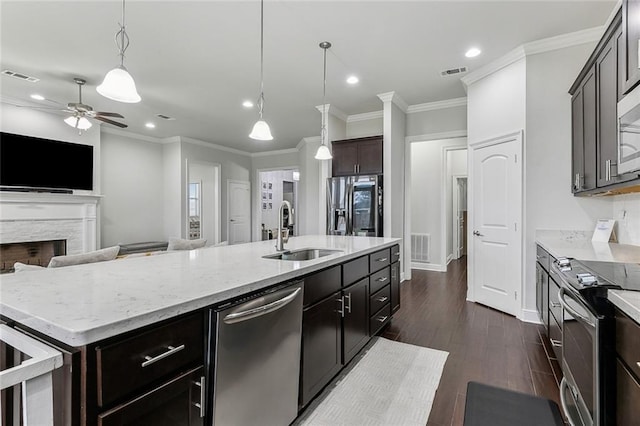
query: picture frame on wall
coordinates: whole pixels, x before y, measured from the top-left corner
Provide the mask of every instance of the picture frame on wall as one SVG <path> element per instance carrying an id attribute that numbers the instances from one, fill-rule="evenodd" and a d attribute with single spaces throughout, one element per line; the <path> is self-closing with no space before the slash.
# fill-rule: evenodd
<path id="1" fill-rule="evenodd" d="M 267 189 L 267 182 L 263 181 L 262 184 L 262 189 Z"/>
<path id="2" fill-rule="evenodd" d="M 268 210 L 271 210 L 272 208 L 272 204 L 270 201 L 268 204 Z"/>
<path id="3" fill-rule="evenodd" d="M 263 202 L 262 205 L 262 209 L 265 210 L 267 209 L 267 203 Z"/>
<path id="4" fill-rule="evenodd" d="M 267 200 L 267 193 L 266 191 L 262 191 L 262 200 Z"/>
<path id="5" fill-rule="evenodd" d="M 271 190 L 272 188 L 272 183 L 270 182 L 268 182 L 268 189 Z"/>
<path id="6" fill-rule="evenodd" d="M 271 200 L 272 200 L 272 196 L 273 194 L 272 193 L 268 193 L 268 199 Z"/>

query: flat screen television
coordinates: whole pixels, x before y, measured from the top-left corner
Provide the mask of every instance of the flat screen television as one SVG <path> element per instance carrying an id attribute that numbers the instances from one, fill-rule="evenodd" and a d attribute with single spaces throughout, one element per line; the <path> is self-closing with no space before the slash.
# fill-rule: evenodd
<path id="1" fill-rule="evenodd" d="M 66 192 L 73 190 L 93 190 L 93 146 L 0 132 L 0 189 L 7 190 Z"/>

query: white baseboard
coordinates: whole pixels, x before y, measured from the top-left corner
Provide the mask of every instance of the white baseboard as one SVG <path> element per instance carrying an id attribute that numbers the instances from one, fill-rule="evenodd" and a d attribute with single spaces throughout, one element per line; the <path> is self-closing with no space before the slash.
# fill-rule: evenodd
<path id="1" fill-rule="evenodd" d="M 447 257 L 447 259 L 446 264 L 448 265 L 453 259 L 453 254 L 449 254 Z"/>
<path id="2" fill-rule="evenodd" d="M 521 321 L 529 323 L 542 324 L 542 323 L 539 318 L 539 316 L 537 310 L 523 309 L 522 308 L 521 315 Z"/>
<path id="3" fill-rule="evenodd" d="M 425 270 L 429 271 L 446 272 L 447 270 L 446 265 L 444 265 L 428 263 L 412 262 L 411 265 L 412 269 Z"/>

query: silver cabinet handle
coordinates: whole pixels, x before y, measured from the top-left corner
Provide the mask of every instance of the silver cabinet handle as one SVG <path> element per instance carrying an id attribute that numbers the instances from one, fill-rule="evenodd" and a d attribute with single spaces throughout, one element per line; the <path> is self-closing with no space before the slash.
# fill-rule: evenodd
<path id="1" fill-rule="evenodd" d="M 239 312 L 236 312 L 226 315 L 223 320 L 225 324 L 234 324 L 255 318 L 278 310 L 286 305 L 295 299 L 302 290 L 299 286 L 286 296 L 273 302 L 243 311 Z M 273 293 L 277 295 L 279 292 Z"/>
<path id="2" fill-rule="evenodd" d="M 203 418 L 205 414 L 205 376 L 201 376 L 201 378 L 200 382 L 194 382 L 195 385 L 200 387 L 200 402 L 198 403 L 193 403 L 193 405 L 200 409 L 200 417 Z"/>
<path id="3" fill-rule="evenodd" d="M 384 301 L 388 300 L 388 298 L 384 296 L 377 298 L 376 301 L 381 302 L 386 302 Z"/>
<path id="4" fill-rule="evenodd" d="M 375 281 L 380 282 L 384 282 L 388 280 L 388 277 L 382 277 L 380 278 L 379 278 Z"/>
<path id="5" fill-rule="evenodd" d="M 611 160 L 606 160 L 605 165 L 606 168 L 605 173 L 605 180 L 608 181 L 611 179 Z"/>
<path id="6" fill-rule="evenodd" d="M 141 367 L 146 367 L 158 361 L 174 354 L 184 349 L 186 345 L 182 344 L 181 346 L 175 347 L 171 346 L 167 346 L 167 351 L 155 357 L 147 356 L 144 357 L 145 361 L 141 363 Z"/>
<path id="7" fill-rule="evenodd" d="M 346 308 L 346 311 L 347 309 L 348 313 L 351 313 L 351 293 L 348 294 L 344 296 L 348 301 Z"/>
<path id="8" fill-rule="evenodd" d="M 640 361 L 639 361 L 635 363 L 637 364 L 636 365 L 640 368 Z"/>
<path id="9" fill-rule="evenodd" d="M 383 322 L 387 320 L 388 316 L 384 316 L 376 318 L 376 320 L 382 323 Z"/>
<path id="10" fill-rule="evenodd" d="M 358 165 L 354 164 L 353 169 L 354 169 L 354 173 L 357 173 L 357 166 Z"/>
<path id="11" fill-rule="evenodd" d="M 337 302 L 340 302 L 341 306 L 341 307 L 338 311 L 338 312 L 343 318 L 345 315 L 345 304 L 344 297 L 340 297 L 342 298 L 336 299 Z"/>
<path id="12" fill-rule="evenodd" d="M 376 261 L 379 262 L 385 262 L 389 259 L 387 257 L 383 257 L 381 258 L 377 258 Z"/>
<path id="13" fill-rule="evenodd" d="M 562 306 L 561 303 L 555 302 L 550 302 L 550 306 L 554 308 L 557 308 Z"/>
<path id="14" fill-rule="evenodd" d="M 550 339 L 552 346 L 557 347 L 562 347 L 562 342 L 558 340 L 554 339 Z"/>

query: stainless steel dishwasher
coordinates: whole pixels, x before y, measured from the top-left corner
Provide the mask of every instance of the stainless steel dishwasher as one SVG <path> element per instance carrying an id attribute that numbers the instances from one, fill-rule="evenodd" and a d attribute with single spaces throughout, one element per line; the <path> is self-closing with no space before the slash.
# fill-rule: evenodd
<path id="1" fill-rule="evenodd" d="M 303 282 L 296 282 L 236 301 L 213 311 L 216 324 L 213 396 L 213 424 L 217 426 L 268 425 L 288 425 L 297 417 L 300 361 L 303 294 Z"/>

